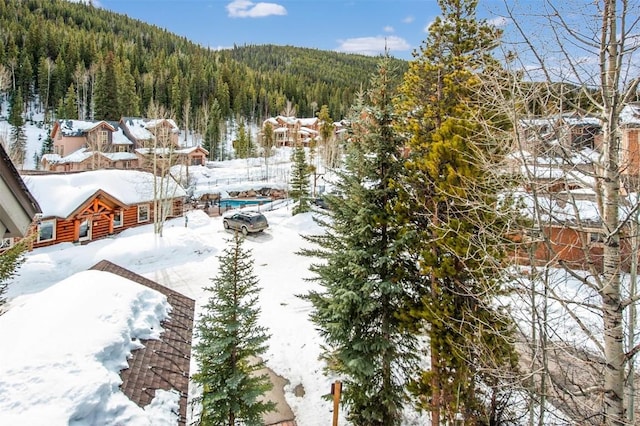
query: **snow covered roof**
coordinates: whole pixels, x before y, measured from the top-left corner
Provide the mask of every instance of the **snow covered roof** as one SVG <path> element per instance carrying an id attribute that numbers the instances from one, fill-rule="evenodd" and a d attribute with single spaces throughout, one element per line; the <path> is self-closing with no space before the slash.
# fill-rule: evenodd
<path id="1" fill-rule="evenodd" d="M 153 394 L 159 389 L 168 391 L 174 389 L 180 393 L 179 406 L 180 419 L 178 425 L 186 425 L 191 349 L 194 322 L 195 300 L 106 260 L 102 260 L 90 269 L 104 271 L 120 276 L 157 291 L 165 296 L 171 309 L 171 313 L 161 324 L 163 331 L 159 339 L 143 341 L 144 347 L 134 351 L 129 359 L 129 368 L 120 372 L 123 382 L 120 387 L 124 394 L 141 407 L 146 407 L 153 402 Z"/>
<path id="2" fill-rule="evenodd" d="M 196 146 L 192 147 L 183 148 L 176 150 L 177 153 L 184 154 L 189 154 L 196 151 L 202 151 L 207 154 L 208 154 L 208 151 L 204 148 L 201 146 Z"/>
<path id="3" fill-rule="evenodd" d="M 174 120 L 170 119 L 150 119 L 135 117 L 123 117 L 122 121 L 132 136 L 138 140 L 152 140 L 155 136 L 151 130 L 163 122 L 168 122 L 172 127 L 172 132 L 175 133 L 180 132 Z"/>
<path id="4" fill-rule="evenodd" d="M 312 135 L 316 135 L 319 133 L 315 130 L 307 127 L 301 127 L 299 131 L 301 134 Z"/>
<path id="5" fill-rule="evenodd" d="M 620 115 L 620 123 L 623 125 L 640 125 L 640 103 L 634 103 L 630 104 L 626 104 Z"/>
<path id="6" fill-rule="evenodd" d="M 134 153 L 124 152 L 117 152 L 113 153 L 101 153 L 111 161 L 118 161 L 135 160 L 138 158 Z"/>
<path id="7" fill-rule="evenodd" d="M 526 217 L 535 218 L 535 205 L 539 206 L 538 210 L 540 219 L 544 222 L 550 224 L 579 223 L 599 223 L 601 219 L 596 201 L 589 200 L 573 199 L 569 202 L 563 201 L 557 197 L 535 196 L 525 191 L 515 194 L 518 199 L 524 203 L 522 214 Z"/>
<path id="8" fill-rule="evenodd" d="M 5 344 L 0 354 L 0 424 L 10 425 L 115 424 L 164 424 L 176 423 L 180 395 L 175 391 L 151 390 L 153 402 L 145 408 L 139 407 L 122 392 L 119 372 L 129 366 L 127 360 L 133 351 L 142 347 L 141 339 L 158 339 L 163 331 L 161 321 L 169 317 L 171 309 L 166 297 L 159 292 L 114 274 L 94 270 L 77 273 L 34 295 L 23 305 L 14 307 L 0 317 L 0 338 Z"/>
<path id="9" fill-rule="evenodd" d="M 85 202 L 97 192 L 101 190 L 125 204 L 132 205 L 153 201 L 154 197 L 153 190 L 155 177 L 152 173 L 132 170 L 97 170 L 78 173 L 64 174 L 59 173 L 55 174 L 34 175 L 24 176 L 24 181 L 31 192 L 40 205 L 44 217 L 55 217 L 66 218 L 79 206 Z M 187 192 L 175 181 L 170 177 L 168 194 L 174 197 L 185 197 Z"/>
<path id="10" fill-rule="evenodd" d="M 112 133 L 112 144 L 117 145 L 132 145 L 133 143 L 124 133 L 122 129 L 119 126 L 116 131 Z"/>
<path id="11" fill-rule="evenodd" d="M 574 113 L 566 113 L 562 114 L 557 114 L 544 117 L 522 119 L 518 120 L 521 127 L 533 127 L 537 128 L 547 126 L 552 126 L 562 122 L 570 126 L 600 126 L 601 124 L 599 119 L 593 116 L 581 115 Z"/>
<path id="12" fill-rule="evenodd" d="M 298 120 L 302 126 L 312 126 L 316 124 L 319 120 L 317 117 L 312 117 L 314 118 L 299 118 Z"/>
<path id="13" fill-rule="evenodd" d="M 102 120 L 77 120 L 61 119 L 57 121 L 57 123 L 61 132 L 64 136 L 73 137 L 80 136 L 87 132 L 99 126 L 104 125 L 108 126 L 112 131 L 116 129 L 118 123 L 112 123 Z"/>

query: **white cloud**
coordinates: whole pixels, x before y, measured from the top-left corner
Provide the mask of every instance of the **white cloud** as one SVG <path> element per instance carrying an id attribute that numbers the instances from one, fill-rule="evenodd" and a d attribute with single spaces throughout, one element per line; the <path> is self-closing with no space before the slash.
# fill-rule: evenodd
<path id="1" fill-rule="evenodd" d="M 393 33 L 395 31 L 393 26 L 385 26 L 383 29 L 384 32 L 389 33 Z"/>
<path id="2" fill-rule="evenodd" d="M 487 23 L 494 26 L 499 28 L 504 27 L 510 22 L 510 19 L 503 17 L 496 17 L 491 19 L 487 20 Z"/>
<path id="3" fill-rule="evenodd" d="M 228 16 L 234 18 L 256 18 L 265 17 L 273 15 L 287 15 L 287 9 L 281 5 L 274 3 L 268 3 L 264 2 L 254 3 L 248 0 L 235 0 L 225 6 L 229 14 Z"/>
<path id="4" fill-rule="evenodd" d="M 402 22 L 408 24 L 413 22 L 414 21 L 414 17 L 412 16 L 408 16 L 402 20 Z"/>
<path id="5" fill-rule="evenodd" d="M 373 37 L 362 37 L 343 40 L 339 40 L 340 44 L 336 50 L 340 52 L 349 53 L 355 53 L 373 56 L 379 54 L 384 53 L 386 47 L 391 53 L 409 50 L 410 46 L 405 39 L 395 36 L 377 36 Z"/>

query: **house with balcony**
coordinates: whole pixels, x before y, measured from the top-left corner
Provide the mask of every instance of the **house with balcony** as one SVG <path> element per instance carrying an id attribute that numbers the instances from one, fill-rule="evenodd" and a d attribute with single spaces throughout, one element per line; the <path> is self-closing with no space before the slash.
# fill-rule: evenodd
<path id="1" fill-rule="evenodd" d="M 534 236 L 524 236 L 523 240 L 527 248 L 516 256 L 521 260 L 532 256 L 537 261 L 560 263 L 579 269 L 590 267 L 601 268 L 604 242 L 608 235 L 603 234 L 598 195 L 601 187 L 602 175 L 600 164 L 602 147 L 602 133 L 596 119 L 575 114 L 564 114 L 559 116 L 521 120 L 518 132 L 522 150 L 513 154 L 510 172 L 519 173 L 526 177 L 524 186 L 525 198 L 535 201 L 543 213 Z M 637 233 L 633 228 L 637 219 L 632 218 L 636 195 L 640 190 L 640 103 L 629 103 L 621 112 L 618 131 L 620 143 L 619 157 L 621 188 L 620 193 L 621 235 L 620 248 L 623 258 L 623 268 L 629 271 L 632 255 L 631 237 Z"/>
<path id="2" fill-rule="evenodd" d="M 117 121 L 91 120 L 56 120 L 50 133 L 53 143 L 52 153 L 42 155 L 41 170 L 52 172 L 72 172 L 103 169 L 150 169 L 155 161 L 167 162 L 170 158 L 171 165 L 179 164 L 188 165 L 204 165 L 209 153 L 202 147 L 183 148 L 179 144 L 180 130 L 173 119 L 151 119 L 132 117 L 124 117 Z"/>
<path id="3" fill-rule="evenodd" d="M 269 118 L 264 121 L 262 127 L 263 132 L 267 122 L 271 125 L 274 136 L 274 143 L 276 147 L 290 146 L 289 147 L 295 146 L 298 143 L 306 147 L 310 146 L 313 140 L 319 138 L 320 122 L 317 118 L 298 118 L 279 115 L 279 116 Z"/>

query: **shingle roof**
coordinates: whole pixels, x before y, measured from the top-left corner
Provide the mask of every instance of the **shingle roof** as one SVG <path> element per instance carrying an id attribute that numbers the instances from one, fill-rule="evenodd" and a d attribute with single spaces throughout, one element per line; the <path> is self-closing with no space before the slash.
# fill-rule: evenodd
<path id="1" fill-rule="evenodd" d="M 110 272 L 151 288 L 165 295 L 172 308 L 170 319 L 162 323 L 163 332 L 159 340 L 150 340 L 142 341 L 144 347 L 133 352 L 129 362 L 129 368 L 121 371 L 121 377 L 123 381 L 121 388 L 127 397 L 139 406 L 143 408 L 149 404 L 155 395 L 157 389 L 169 390 L 174 389 L 180 393 L 179 410 L 179 425 L 186 425 L 187 400 L 190 371 L 191 346 L 194 320 L 195 301 L 179 293 L 112 263 L 103 259 L 90 269 Z"/>

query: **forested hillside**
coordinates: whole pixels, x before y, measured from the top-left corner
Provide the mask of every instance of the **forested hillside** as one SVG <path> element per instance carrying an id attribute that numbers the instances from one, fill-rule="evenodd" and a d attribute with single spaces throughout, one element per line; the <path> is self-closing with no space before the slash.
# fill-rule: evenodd
<path id="1" fill-rule="evenodd" d="M 37 99 L 39 108 L 51 117 L 117 119 L 123 116 L 144 115 L 152 100 L 174 116 L 182 126 L 205 132 L 207 121 L 235 116 L 256 120 L 281 113 L 288 104 L 294 107 L 298 116 L 312 116 L 324 105 L 328 105 L 331 117 L 336 120 L 343 117 L 359 88 L 368 86 L 367 76 L 375 69 L 376 58 L 285 46 L 243 46 L 224 51 L 213 51 L 158 27 L 92 6 L 60 0 L 8 0 L 0 3 L 0 95 L 8 99 L 19 92 L 25 105 Z M 406 62 L 397 60 L 401 67 L 406 67 Z"/>

